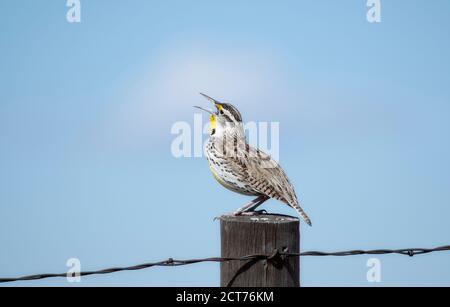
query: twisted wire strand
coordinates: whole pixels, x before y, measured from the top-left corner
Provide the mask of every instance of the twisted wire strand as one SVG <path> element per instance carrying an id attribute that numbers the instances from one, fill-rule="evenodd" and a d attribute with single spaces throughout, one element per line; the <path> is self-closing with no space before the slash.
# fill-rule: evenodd
<path id="1" fill-rule="evenodd" d="M 434 252 L 450 251 L 450 245 L 433 248 L 416 248 L 394 249 L 357 250 L 353 250 L 333 252 L 311 251 L 296 253 L 280 252 L 276 250 L 271 254 L 258 254 L 241 257 L 216 257 L 180 260 L 171 258 L 162 261 L 146 263 L 124 267 L 115 267 L 93 271 L 83 271 L 77 274 L 77 276 L 83 276 L 107 274 L 124 271 L 132 271 L 145 269 L 157 266 L 161 267 L 176 266 L 181 266 L 204 262 L 216 262 L 260 260 L 264 260 L 271 261 L 279 257 L 292 257 L 315 256 L 323 257 L 324 256 L 335 256 L 340 257 L 366 254 L 370 255 L 393 254 L 398 254 L 412 257 L 416 255 L 426 254 Z M 31 275 L 13 278 L 0 278 L 0 283 L 4 283 L 20 281 L 36 280 L 59 277 L 72 277 L 72 275 L 65 273 L 59 273 L 55 274 L 51 273 L 44 273 L 42 274 Z"/>

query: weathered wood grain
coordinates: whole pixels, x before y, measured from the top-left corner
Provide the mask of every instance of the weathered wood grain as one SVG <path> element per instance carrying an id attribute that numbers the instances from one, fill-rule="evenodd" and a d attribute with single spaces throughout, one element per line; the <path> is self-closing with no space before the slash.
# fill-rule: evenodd
<path id="1" fill-rule="evenodd" d="M 275 249 L 286 252 L 299 253 L 299 242 L 300 238 L 299 225 L 299 220 L 293 217 L 277 215 L 261 215 L 256 217 L 242 216 L 223 216 L 220 218 L 221 224 L 221 257 L 239 257 L 256 254 L 272 254 Z M 221 286 L 242 287 L 296 287 L 300 286 L 299 275 L 299 257 L 289 257 L 276 262 L 263 260 L 253 261 L 232 261 L 221 263 Z"/>

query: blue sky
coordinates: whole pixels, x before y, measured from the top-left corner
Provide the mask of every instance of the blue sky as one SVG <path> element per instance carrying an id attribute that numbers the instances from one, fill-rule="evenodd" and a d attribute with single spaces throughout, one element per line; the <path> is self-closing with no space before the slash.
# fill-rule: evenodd
<path id="1" fill-rule="evenodd" d="M 372 24 L 366 21 L 366 1 L 143 1 L 81 0 L 81 23 L 67 23 L 65 1 L 27 1 L 1 1 L 0 6 L 0 245 L 0 277 L 47 272 L 65 272 L 67 258 L 78 257 L 84 270 L 173 258 L 206 257 L 220 255 L 219 224 L 211 218 L 240 206 L 249 199 L 222 189 L 211 176 L 204 158 L 174 158 L 170 150 L 172 125 L 178 121 L 193 122 L 194 105 L 208 105 L 197 93 L 202 92 L 237 105 L 246 121 L 275 121 L 280 123 L 280 162 L 296 188 L 299 198 L 315 224 L 312 228 L 301 226 L 301 250 L 331 250 L 415 247 L 430 247 L 449 244 L 450 185 L 450 42 L 449 1 L 382 1 L 382 23 Z M 219 267 L 215 264 L 199 264 L 180 268 L 162 268 L 82 278 L 81 286 L 216 286 L 219 282 Z M 392 255 L 379 257 L 382 265 L 382 282 L 384 286 L 450 285 L 449 254 L 442 253 L 411 258 Z M 304 286 L 375 286 L 366 282 L 366 255 L 343 258 L 302 258 L 301 279 Z M 61 279 L 17 283 L 33 286 L 74 286 Z M 272 200 L 263 207 L 270 211 L 291 214 L 295 213 Z"/>

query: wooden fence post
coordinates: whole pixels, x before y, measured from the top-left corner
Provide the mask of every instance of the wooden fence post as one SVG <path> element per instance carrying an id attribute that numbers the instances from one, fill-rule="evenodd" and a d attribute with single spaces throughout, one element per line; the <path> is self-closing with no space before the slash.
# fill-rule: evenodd
<path id="1" fill-rule="evenodd" d="M 256 254 L 272 254 L 276 249 L 281 252 L 300 253 L 299 243 L 300 239 L 299 226 L 299 219 L 287 216 L 266 214 L 268 215 L 252 216 L 223 216 L 220 218 L 221 224 L 221 257 L 241 257 Z M 277 261 L 273 261 L 259 260 L 255 262 L 251 260 L 241 261 L 230 261 L 221 263 L 221 287 L 296 287 L 300 286 L 299 275 L 299 257 L 288 257 Z"/>

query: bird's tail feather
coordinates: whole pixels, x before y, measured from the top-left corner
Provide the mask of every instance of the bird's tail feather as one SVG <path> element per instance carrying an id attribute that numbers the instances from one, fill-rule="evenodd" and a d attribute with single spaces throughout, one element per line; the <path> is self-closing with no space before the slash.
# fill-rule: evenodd
<path id="1" fill-rule="evenodd" d="M 311 220 L 302 208 L 297 204 L 291 204 L 292 207 L 296 210 L 306 223 L 310 226 L 312 226 L 312 224 Z"/>

